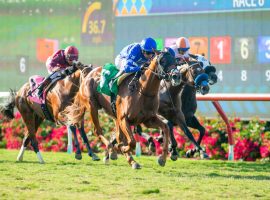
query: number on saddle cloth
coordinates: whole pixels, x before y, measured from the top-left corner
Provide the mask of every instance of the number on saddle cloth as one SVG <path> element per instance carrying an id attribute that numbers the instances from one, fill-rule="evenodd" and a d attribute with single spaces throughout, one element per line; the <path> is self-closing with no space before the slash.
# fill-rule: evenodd
<path id="1" fill-rule="evenodd" d="M 117 79 L 113 79 L 119 71 L 116 67 L 116 66 L 111 63 L 106 63 L 102 68 L 100 80 L 100 82 L 97 88 L 97 91 L 100 93 L 107 94 L 105 95 L 111 96 L 111 93 L 114 93 L 116 96 L 118 92 Z"/>

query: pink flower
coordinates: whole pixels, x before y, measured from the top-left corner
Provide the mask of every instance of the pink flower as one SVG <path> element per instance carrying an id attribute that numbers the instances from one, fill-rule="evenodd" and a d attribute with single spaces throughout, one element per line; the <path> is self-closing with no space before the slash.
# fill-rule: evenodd
<path id="1" fill-rule="evenodd" d="M 265 158 L 270 156 L 270 151 L 268 147 L 266 146 L 261 146 L 260 149 L 260 154 L 262 158 Z"/>

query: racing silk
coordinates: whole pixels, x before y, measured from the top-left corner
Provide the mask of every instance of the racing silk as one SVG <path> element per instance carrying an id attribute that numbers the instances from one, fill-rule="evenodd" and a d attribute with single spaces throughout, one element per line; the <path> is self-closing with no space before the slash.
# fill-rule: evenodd
<path id="1" fill-rule="evenodd" d="M 184 53 L 186 54 L 183 55 L 179 54 L 178 50 L 178 46 L 177 48 L 176 44 L 173 45 L 169 47 L 174 50 L 175 54 L 175 58 L 179 60 L 185 62 L 183 61 L 188 61 L 190 56 L 189 55 L 189 50 Z"/>
<path id="2" fill-rule="evenodd" d="M 51 74 L 59 68 L 63 69 L 68 67 L 69 65 L 66 60 L 65 58 L 64 51 L 65 50 L 59 50 L 56 52 L 51 56 L 47 59 L 46 64 L 47 69 L 49 74 Z"/>
<path id="3" fill-rule="evenodd" d="M 142 53 L 142 50 L 139 43 L 134 43 L 125 47 L 116 58 L 115 60 L 115 64 L 117 68 L 121 71 L 123 70 L 125 73 L 129 73 L 136 72 L 140 70 L 140 66 L 149 61 L 151 59 L 146 59 Z"/>

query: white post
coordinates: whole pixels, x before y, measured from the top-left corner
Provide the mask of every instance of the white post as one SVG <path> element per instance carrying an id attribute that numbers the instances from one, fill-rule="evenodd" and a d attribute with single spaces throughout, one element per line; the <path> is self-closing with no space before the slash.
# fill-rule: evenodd
<path id="1" fill-rule="evenodd" d="M 228 156 L 228 160 L 233 161 L 234 159 L 234 145 L 229 145 L 229 151 Z"/>
<path id="2" fill-rule="evenodd" d="M 68 141 L 67 152 L 68 154 L 72 154 L 73 150 L 72 137 L 72 132 L 70 128 L 68 127 L 67 126 L 68 134 Z"/>

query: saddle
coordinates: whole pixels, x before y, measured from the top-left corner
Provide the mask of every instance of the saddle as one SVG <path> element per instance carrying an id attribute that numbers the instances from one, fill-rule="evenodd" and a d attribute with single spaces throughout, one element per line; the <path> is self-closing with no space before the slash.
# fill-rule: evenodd
<path id="1" fill-rule="evenodd" d="M 111 97 L 111 106 L 114 114 L 116 114 L 116 108 L 115 103 L 118 92 L 119 85 L 129 76 L 134 73 L 125 73 L 121 75 L 118 77 L 116 77 L 119 71 L 116 66 L 110 63 L 106 63 L 102 68 L 100 82 L 97 88 L 97 91 L 100 93 L 107 95 Z"/>
<path id="2" fill-rule="evenodd" d="M 34 75 L 29 78 L 30 90 L 28 94 L 28 98 L 33 102 L 40 104 L 42 110 L 46 118 L 47 119 L 54 122 L 54 120 L 51 114 L 48 109 L 46 100 L 47 101 L 46 97 L 48 92 L 53 88 L 58 81 L 64 79 L 66 76 L 71 74 L 75 72 L 77 69 L 76 70 L 73 66 L 66 69 L 52 73 L 47 79 L 51 79 L 51 81 L 47 87 L 43 90 L 42 98 L 39 97 L 37 93 L 38 93 L 38 89 L 45 79 L 45 77 L 38 75 Z"/>

